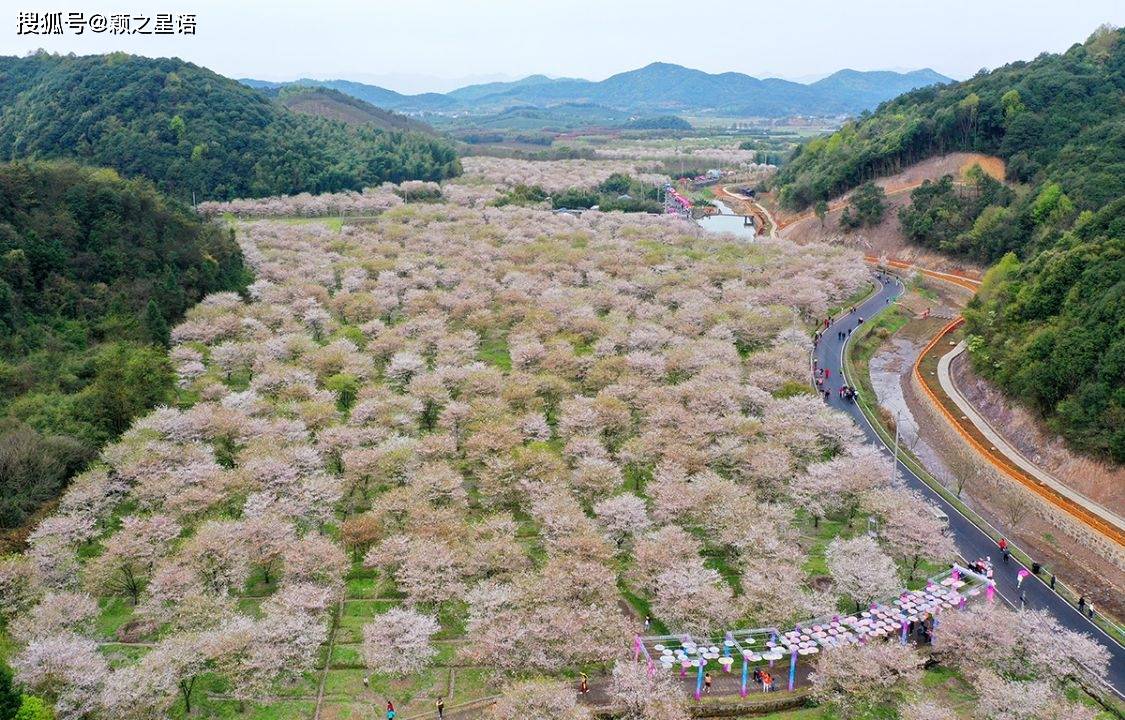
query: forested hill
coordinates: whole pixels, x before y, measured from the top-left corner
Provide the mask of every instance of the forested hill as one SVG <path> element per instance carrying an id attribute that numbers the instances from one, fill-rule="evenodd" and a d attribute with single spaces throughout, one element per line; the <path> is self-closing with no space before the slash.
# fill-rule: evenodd
<path id="1" fill-rule="evenodd" d="M 123 431 L 137 414 L 172 397 L 173 383 L 164 348 L 170 326 L 207 293 L 244 288 L 247 279 L 241 253 L 228 230 L 200 221 L 189 209 L 162 198 L 147 180 L 123 180 L 114 170 L 83 168 L 70 163 L 0 163 L 0 528 L 14 527 L 41 502 L 56 495 L 71 473 L 108 440 Z"/>
<path id="2" fill-rule="evenodd" d="M 369 125 L 383 130 L 416 132 L 428 135 L 436 135 L 434 129 L 425 123 L 394 112 L 382 109 L 333 89 L 322 87 L 306 87 L 293 85 L 264 91 L 289 110 L 301 114 L 341 121 L 353 125 Z"/>
<path id="3" fill-rule="evenodd" d="M 956 150 L 980 151 L 1004 157 L 1014 192 L 984 179 L 959 185 L 949 178 L 917 188 L 898 216 L 905 234 L 912 241 L 934 249 L 997 264 L 965 314 L 974 367 L 1014 397 L 1036 409 L 1076 450 L 1125 463 L 1125 102 L 1125 31 L 1104 27 L 1063 54 L 1045 54 L 1030 62 L 1017 62 L 957 84 L 919 90 L 903 95 L 831 136 L 807 143 L 777 177 L 782 204 L 795 209 L 839 194 L 867 180 L 935 154 Z"/>
<path id="4" fill-rule="evenodd" d="M 1043 54 L 1031 62 L 1016 62 L 963 82 L 920 88 L 881 105 L 875 112 L 847 125 L 832 135 L 806 143 L 778 175 L 781 203 L 796 210 L 835 196 L 879 175 L 889 174 L 927 157 L 955 150 L 976 151 L 1002 156 L 1007 162 L 1010 178 L 1024 182 L 1057 181 L 1079 209 L 1094 209 L 1125 193 L 1125 109 L 1121 103 L 1125 87 L 1125 31 L 1102 27 L 1085 44 L 1075 45 L 1064 54 Z"/>
<path id="5" fill-rule="evenodd" d="M 460 172 L 453 146 L 441 139 L 412 132 L 394 132 L 294 113 L 257 91 L 201 67 L 172 58 L 149 59 L 120 53 L 78 57 L 39 53 L 25 58 L 0 57 L 0 159 L 35 158 L 75 158 L 87 164 L 112 167 L 127 176 L 148 176 L 163 191 L 180 199 L 217 199 L 350 189 L 409 179 L 439 180 Z"/>

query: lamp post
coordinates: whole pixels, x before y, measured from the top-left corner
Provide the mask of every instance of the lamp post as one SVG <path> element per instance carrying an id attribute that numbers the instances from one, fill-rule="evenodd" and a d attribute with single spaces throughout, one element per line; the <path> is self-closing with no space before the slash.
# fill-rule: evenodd
<path id="1" fill-rule="evenodd" d="M 892 458 L 890 480 L 892 486 L 897 476 L 898 453 L 899 445 L 899 431 L 901 412 L 896 412 L 895 419 L 895 431 L 894 446 Z"/>

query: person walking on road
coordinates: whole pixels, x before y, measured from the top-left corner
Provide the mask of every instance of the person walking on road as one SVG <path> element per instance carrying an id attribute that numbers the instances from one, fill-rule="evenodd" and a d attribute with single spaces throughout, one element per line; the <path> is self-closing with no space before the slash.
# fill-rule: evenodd
<path id="1" fill-rule="evenodd" d="M 580 694 L 587 694 L 589 691 L 589 687 L 588 678 L 587 674 L 583 672 L 580 676 Z"/>
<path id="2" fill-rule="evenodd" d="M 438 720 L 443 720 L 444 716 L 444 709 L 445 705 L 443 697 L 439 696 L 436 702 L 436 708 L 437 716 Z"/>

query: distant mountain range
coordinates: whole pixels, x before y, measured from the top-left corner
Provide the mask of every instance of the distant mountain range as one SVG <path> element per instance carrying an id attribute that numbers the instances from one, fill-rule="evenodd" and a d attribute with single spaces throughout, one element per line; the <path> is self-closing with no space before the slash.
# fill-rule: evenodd
<path id="1" fill-rule="evenodd" d="M 682 113 L 774 117 L 793 115 L 856 115 L 900 94 L 919 87 L 953 81 L 929 68 L 910 72 L 841 70 L 814 83 L 804 84 L 778 79 L 760 79 L 734 72 L 712 74 L 669 63 L 653 63 L 637 70 L 620 73 L 601 81 L 533 75 L 520 80 L 472 85 L 446 93 L 402 94 L 385 88 L 346 80 L 299 80 L 283 83 L 244 79 L 239 82 L 260 89 L 275 89 L 288 85 L 328 87 L 388 110 L 406 113 L 493 113 L 520 106 L 547 107 L 564 104 L 598 105 L 613 110 L 641 114 Z"/>

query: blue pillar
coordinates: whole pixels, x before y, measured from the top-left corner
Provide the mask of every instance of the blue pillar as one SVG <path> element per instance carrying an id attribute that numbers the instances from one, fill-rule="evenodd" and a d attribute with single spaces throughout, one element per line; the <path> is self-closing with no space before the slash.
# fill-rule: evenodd
<path id="1" fill-rule="evenodd" d="M 791 652 L 791 660 L 789 674 L 789 680 L 788 687 L 789 691 L 793 691 L 795 686 L 795 678 L 798 652 L 796 647 L 794 647 Z"/>
<path id="2" fill-rule="evenodd" d="M 698 667 L 697 684 L 694 696 L 697 700 L 701 698 L 703 682 L 705 659 L 700 656 L 698 659 L 699 664 Z"/>
<path id="3" fill-rule="evenodd" d="M 748 667 L 749 663 L 745 655 L 743 655 L 741 686 L 740 697 L 747 697 Z"/>

